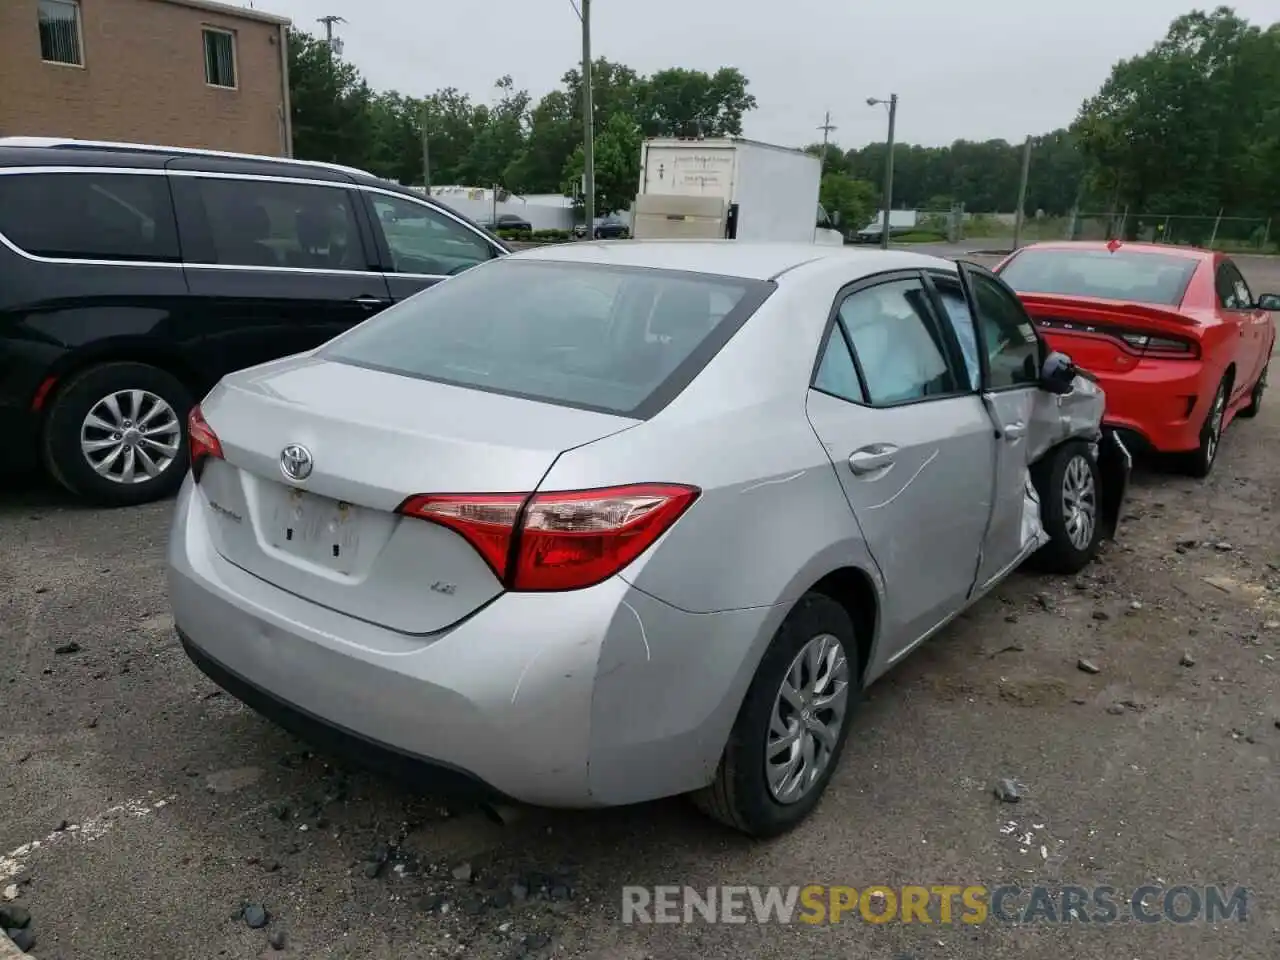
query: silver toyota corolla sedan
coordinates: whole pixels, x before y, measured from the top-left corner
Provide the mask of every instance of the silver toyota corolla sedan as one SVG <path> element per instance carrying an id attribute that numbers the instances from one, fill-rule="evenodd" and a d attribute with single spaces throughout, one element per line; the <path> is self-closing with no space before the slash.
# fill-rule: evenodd
<path id="1" fill-rule="evenodd" d="M 217 683 L 290 730 L 412 775 L 540 805 L 592 807 L 691 792 L 705 811 L 752 836 L 776 835 L 805 818 L 827 786 L 845 744 L 859 692 L 1029 557 L 1061 572 L 1082 568 L 1113 529 L 1128 477 L 1128 453 L 1098 429 L 1105 398 L 1062 354 L 1048 354 L 1015 296 L 989 272 L 920 254 L 726 242 L 589 242 L 528 251 L 476 268 L 405 301 L 314 351 L 228 375 L 190 415 L 191 470 L 177 505 L 169 557 L 174 618 L 189 656 Z"/>

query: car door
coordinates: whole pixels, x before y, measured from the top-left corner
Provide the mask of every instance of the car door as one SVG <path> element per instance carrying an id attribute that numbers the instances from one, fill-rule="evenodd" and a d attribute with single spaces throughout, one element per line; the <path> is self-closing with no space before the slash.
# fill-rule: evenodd
<path id="1" fill-rule="evenodd" d="M 1239 349 L 1236 355 L 1237 375 L 1234 385 L 1233 400 L 1249 392 L 1266 362 L 1267 332 L 1270 318 L 1268 313 L 1257 308 L 1254 297 L 1243 276 L 1233 261 L 1223 257 L 1217 268 L 1215 282 L 1220 312 L 1228 317 L 1237 328 L 1236 343 Z"/>
<path id="2" fill-rule="evenodd" d="M 881 275 L 845 288 L 837 298 L 808 399 L 808 416 L 832 463 L 872 555 L 883 574 L 886 592 L 882 635 L 892 646 L 885 653 L 891 661 L 963 607 L 972 591 L 978 555 L 988 523 L 995 457 L 993 429 L 979 394 L 968 385 L 959 348 L 937 316 L 922 275 L 913 271 Z"/>
<path id="3" fill-rule="evenodd" d="M 374 230 L 374 240 L 392 299 L 398 302 L 437 282 L 506 253 L 463 220 L 437 206 L 389 191 L 365 188 L 361 193 Z"/>
<path id="4" fill-rule="evenodd" d="M 170 171 L 193 311 L 199 314 L 206 332 L 200 348 L 220 374 L 309 350 L 363 321 L 390 303 L 389 291 L 358 220 L 358 200 L 350 183 L 287 180 L 269 177 Z"/>
<path id="5" fill-rule="evenodd" d="M 990 524 L 983 543 L 976 579 L 976 590 L 981 592 L 1039 546 L 1038 498 L 1030 483 L 1028 468 L 1033 453 L 1030 442 L 1038 404 L 1057 401 L 1039 388 L 1039 373 L 1046 353 L 1031 320 L 1015 294 L 996 276 L 976 265 L 961 263 L 957 277 L 931 273 L 932 284 L 958 337 L 974 357 L 983 402 L 993 422 L 996 441 L 995 477 Z M 1037 522 L 1029 522 L 1029 511 Z"/>

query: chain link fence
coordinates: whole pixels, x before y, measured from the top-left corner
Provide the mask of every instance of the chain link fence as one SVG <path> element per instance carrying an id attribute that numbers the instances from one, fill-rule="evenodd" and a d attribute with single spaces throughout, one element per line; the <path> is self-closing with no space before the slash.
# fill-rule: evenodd
<path id="1" fill-rule="evenodd" d="M 1279 240 L 1272 221 L 1268 219 L 1225 216 L 1154 214 L 1131 216 L 1123 212 L 1116 214 L 1083 212 L 1076 216 L 1068 237 L 1079 240 L 1103 240 L 1126 237 L 1144 242 L 1195 246 L 1233 252 L 1276 253 Z"/>

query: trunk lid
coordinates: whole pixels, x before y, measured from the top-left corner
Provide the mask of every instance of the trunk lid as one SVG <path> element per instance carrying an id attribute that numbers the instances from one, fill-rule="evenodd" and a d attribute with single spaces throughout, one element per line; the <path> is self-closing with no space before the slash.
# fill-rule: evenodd
<path id="1" fill-rule="evenodd" d="M 1019 298 L 1051 348 L 1067 354 L 1082 368 L 1100 373 L 1123 373 L 1133 369 L 1149 352 L 1140 338 L 1159 338 L 1189 343 L 1195 343 L 1198 323 L 1194 316 L 1175 307 L 1074 296 L 1020 293 Z M 1161 353 L 1160 358 L 1168 358 L 1169 354 Z"/>
<path id="2" fill-rule="evenodd" d="M 502 583 L 479 554 L 461 536 L 445 527 L 394 512 L 408 496 L 421 493 L 532 492 L 561 452 L 634 426 L 634 420 L 389 374 L 337 362 L 301 357 L 229 375 L 201 405 L 205 418 L 221 442 L 225 460 L 208 460 L 199 486 L 216 550 L 229 562 L 285 590 L 351 616 L 407 633 L 426 634 L 449 627 L 502 593 Z M 282 468 L 282 452 L 292 444 L 305 448 L 313 469 L 303 480 L 290 482 Z"/>

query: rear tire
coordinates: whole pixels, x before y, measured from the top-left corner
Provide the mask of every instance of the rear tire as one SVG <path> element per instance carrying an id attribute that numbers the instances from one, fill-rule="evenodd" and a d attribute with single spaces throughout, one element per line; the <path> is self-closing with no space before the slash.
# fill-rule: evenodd
<path id="1" fill-rule="evenodd" d="M 852 620 L 843 606 L 823 594 L 807 593 L 799 600 L 778 629 L 757 670 L 731 732 L 712 784 L 691 796 L 694 802 L 705 814 L 751 837 L 764 838 L 781 835 L 801 823 L 816 807 L 839 762 L 855 708 L 861 698 L 856 638 Z M 788 757 L 800 759 L 788 766 Z"/>
<path id="2" fill-rule="evenodd" d="M 1200 444 L 1197 449 L 1183 458 L 1184 470 L 1189 476 L 1199 479 L 1206 479 L 1212 472 L 1221 444 L 1229 386 L 1228 379 L 1224 378 L 1219 386 L 1200 432 Z"/>
<path id="3" fill-rule="evenodd" d="M 72 378 L 56 395 L 46 420 L 43 439 L 44 461 L 52 477 L 72 493 L 103 506 L 116 507 L 150 502 L 173 494 L 180 486 L 188 466 L 185 420 L 194 402 L 189 391 L 179 380 L 161 369 L 141 363 L 121 362 L 91 367 Z"/>
<path id="4" fill-rule="evenodd" d="M 1087 442 L 1076 440 L 1063 444 L 1031 467 L 1032 479 L 1041 501 L 1041 524 L 1050 539 L 1032 558 L 1034 567 L 1046 573 L 1076 574 L 1095 558 L 1101 538 L 1101 474 L 1096 460 Z"/>
<path id="5" fill-rule="evenodd" d="M 1252 418 L 1257 416 L 1260 411 L 1263 396 L 1266 388 L 1269 365 L 1269 360 L 1261 372 L 1251 394 L 1249 405 L 1239 411 L 1238 416 L 1245 418 Z"/>

